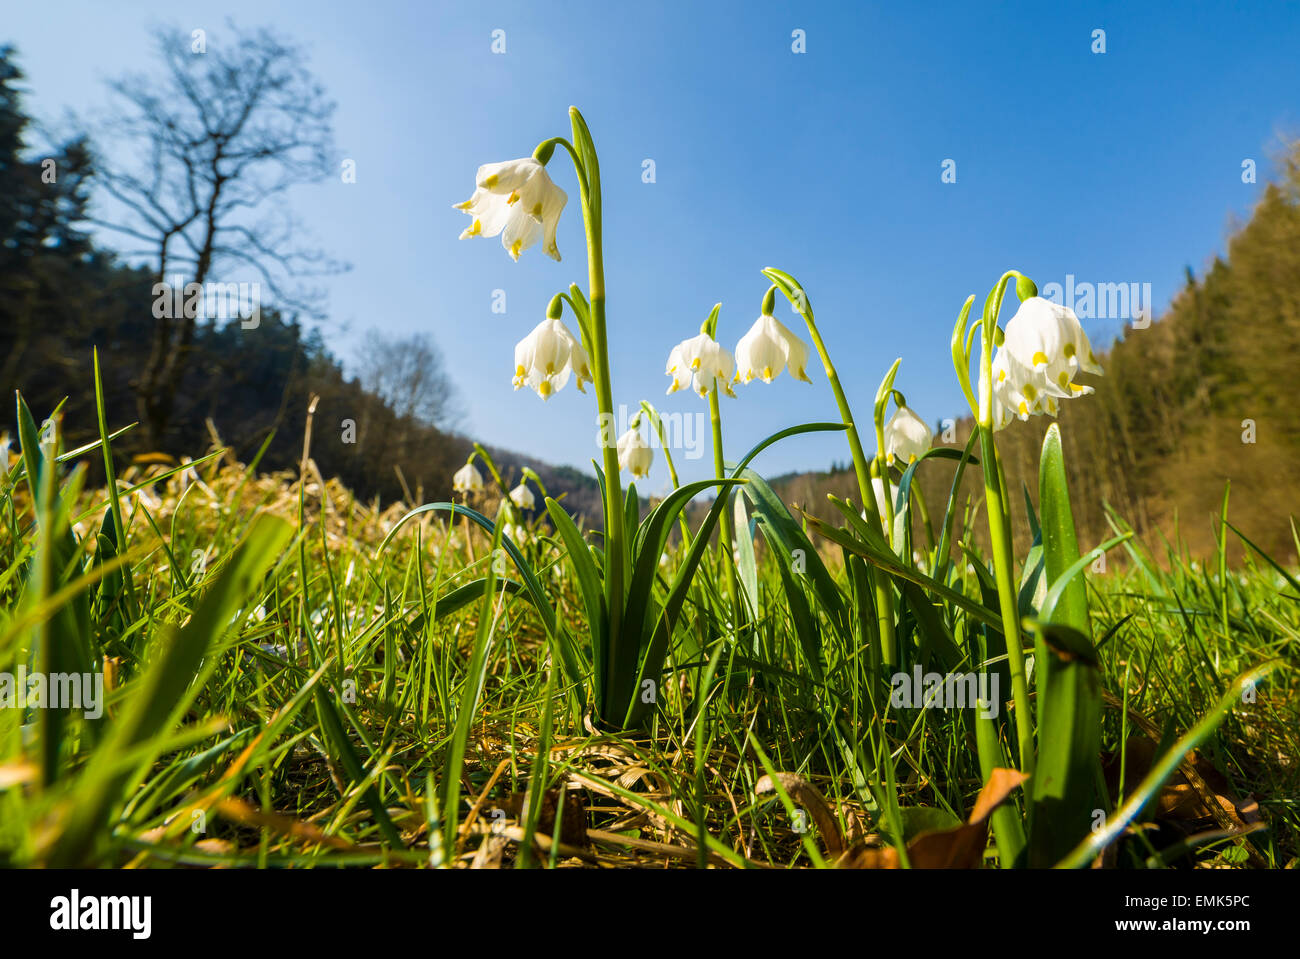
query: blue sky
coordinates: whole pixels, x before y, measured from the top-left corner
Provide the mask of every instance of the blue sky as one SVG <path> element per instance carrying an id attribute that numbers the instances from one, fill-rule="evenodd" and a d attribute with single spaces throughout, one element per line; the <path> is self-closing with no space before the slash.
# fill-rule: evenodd
<path id="1" fill-rule="evenodd" d="M 1149 283 L 1158 315 L 1191 265 L 1198 273 L 1224 242 L 1232 220 L 1249 215 L 1283 135 L 1300 136 L 1300 4 L 975 4 L 506 2 L 486 4 L 407 2 L 76 2 L 50 7 L 6 1 L 0 39 L 18 44 L 37 118 L 54 122 L 69 108 L 88 115 L 107 100 L 103 80 L 151 65 L 148 28 L 158 22 L 206 29 L 219 44 L 224 22 L 273 26 L 307 46 L 314 71 L 337 103 L 338 157 L 355 159 L 358 179 L 299 188 L 291 201 L 317 242 L 354 269 L 329 281 L 327 341 L 346 360 L 365 328 L 430 332 L 441 346 L 468 412 L 463 429 L 479 440 L 590 470 L 595 438 L 593 401 L 569 387 L 548 402 L 510 387 L 513 344 L 541 319 L 551 293 L 587 276 L 573 170 L 558 152 L 550 170 L 572 199 L 559 229 L 560 265 L 533 249 L 513 264 L 496 240 L 457 241 L 466 219 L 450 205 L 469 196 L 478 164 L 526 155 L 546 136 L 568 135 L 567 107 L 583 109 L 602 159 L 609 325 L 616 402 L 694 414 L 706 407 L 691 393 L 665 397 L 664 361 L 672 344 L 694 334 L 714 302 L 723 302 L 719 338 L 731 348 L 758 315 L 765 266 L 780 266 L 804 283 L 857 416 L 866 417 L 880 377 L 897 356 L 905 359 L 897 384 L 927 421 L 965 412 L 947 353 L 952 322 L 967 293 L 982 297 L 1003 269 L 1018 268 L 1039 282 Z M 727 452 L 733 459 L 770 432 L 802 422 L 837 418 L 831 393 L 814 361 L 811 386 L 788 379 L 745 387 L 723 405 Z M 822 436 L 786 440 L 756 464 L 770 475 L 849 459 L 841 438 Z M 1122 318 L 1084 318 L 1099 348 L 1123 326 Z M 707 449 L 700 460 L 676 453 L 684 479 L 712 475 Z M 1257 161 L 1259 184 L 1242 183 L 1242 161 Z M 940 182 L 944 160 L 956 161 L 956 183 Z M 497 289 L 506 291 L 506 314 L 491 312 Z M 506 53 L 490 50 L 496 29 L 505 30 Z M 796 28 L 806 35 L 806 53 L 791 51 Z M 1105 30 L 1105 53 L 1092 53 L 1096 29 Z M 655 183 L 641 180 L 645 159 L 655 162 Z M 666 482 L 657 456 L 651 486 Z"/>

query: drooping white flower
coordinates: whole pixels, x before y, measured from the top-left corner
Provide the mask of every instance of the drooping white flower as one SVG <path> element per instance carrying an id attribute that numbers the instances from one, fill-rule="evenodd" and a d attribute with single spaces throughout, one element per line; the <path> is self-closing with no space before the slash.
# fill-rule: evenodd
<path id="1" fill-rule="evenodd" d="M 756 377 L 769 384 L 788 364 L 792 377 L 810 383 L 805 371 L 809 354 L 809 346 L 772 315 L 762 314 L 737 345 L 734 358 L 738 368 L 735 379 L 746 384 Z"/>
<path id="2" fill-rule="evenodd" d="M 534 494 L 528 486 L 526 482 L 521 482 L 509 492 L 509 498 L 514 505 L 523 510 L 531 510 L 535 508 L 536 503 Z"/>
<path id="3" fill-rule="evenodd" d="M 503 246 L 514 259 L 542 238 L 544 251 L 558 262 L 561 258 L 556 243 L 556 234 L 559 218 L 567 200 L 567 194 L 552 181 L 539 160 L 529 157 L 480 166 L 476 175 L 476 188 L 470 199 L 453 206 L 474 218 L 471 225 L 462 232 L 460 239 L 476 236 L 491 237 L 501 233 Z"/>
<path id="4" fill-rule="evenodd" d="M 1014 416 L 1026 421 L 1030 415 L 1057 416 L 1060 400 L 1074 398 L 1095 392 L 1092 387 L 1073 383 L 1074 377 L 1081 370 L 1095 375 L 1103 372 L 1077 316 L 1069 307 L 1036 296 L 1025 299 L 1005 329 L 1003 343 L 992 360 L 994 429 L 1004 428 Z"/>
<path id="5" fill-rule="evenodd" d="M 992 361 L 991 375 L 993 380 L 991 404 L 992 424 L 995 431 L 1003 429 L 1015 418 L 1019 397 L 1013 394 L 1013 387 L 1007 367 L 1008 354 L 1003 350 L 998 350 Z"/>
<path id="6" fill-rule="evenodd" d="M 907 464 L 914 462 L 931 448 L 934 433 L 925 422 L 908 406 L 900 405 L 883 429 L 887 464 L 892 465 L 897 457 Z"/>
<path id="7" fill-rule="evenodd" d="M 517 545 L 521 545 L 528 542 L 530 535 L 525 527 L 514 523 L 505 523 L 502 527 L 502 535 Z"/>
<path id="8" fill-rule="evenodd" d="M 512 384 L 516 390 L 526 385 L 532 388 L 545 400 L 567 383 L 571 374 L 576 375 L 576 384 L 580 392 L 586 392 L 582 384 L 592 380 L 587 351 L 559 319 L 546 318 L 515 346 L 515 373 Z"/>
<path id="9" fill-rule="evenodd" d="M 666 392 L 671 394 L 682 388 L 691 387 L 702 398 L 708 396 L 709 391 L 719 386 L 730 396 L 736 396 L 730 385 L 736 367 L 732 354 L 704 332 L 696 336 L 681 342 L 671 350 L 667 363 L 666 372 L 674 380 Z"/>
<path id="10" fill-rule="evenodd" d="M 484 487 L 482 475 L 472 463 L 468 462 L 453 475 L 453 491 L 462 493 L 471 492 L 481 492 Z"/>
<path id="11" fill-rule="evenodd" d="M 1093 391 L 1089 387 L 1075 386 L 1072 381 L 1079 370 L 1095 374 L 1103 373 L 1086 335 L 1073 309 L 1040 297 L 1031 297 L 1023 301 L 1014 317 L 1007 324 L 1002 348 L 1008 352 L 1007 366 L 1012 374 L 1020 373 L 1019 379 L 1060 398 L 1068 398 Z"/>
<path id="12" fill-rule="evenodd" d="M 888 485 L 888 499 L 886 501 L 885 482 L 882 477 L 876 476 L 871 479 L 875 503 L 877 511 L 883 525 L 887 525 L 889 510 L 897 500 L 897 486 L 891 481 Z"/>
<path id="13" fill-rule="evenodd" d="M 630 427 L 617 441 L 617 456 L 620 469 L 627 470 L 635 477 L 647 477 L 653 458 L 653 452 L 642 436 L 638 425 Z"/>

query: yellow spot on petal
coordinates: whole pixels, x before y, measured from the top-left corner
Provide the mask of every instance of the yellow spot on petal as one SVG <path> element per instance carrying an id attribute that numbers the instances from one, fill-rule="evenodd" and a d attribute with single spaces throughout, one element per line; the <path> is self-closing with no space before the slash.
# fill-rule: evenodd
<path id="1" fill-rule="evenodd" d="M 543 380 L 538 386 L 537 390 L 539 394 L 543 399 L 547 399 L 553 393 L 553 389 L 549 380 Z"/>
<path id="2" fill-rule="evenodd" d="M 472 200 L 467 200 L 455 205 L 455 209 L 464 210 L 469 209 L 472 204 Z"/>
<path id="3" fill-rule="evenodd" d="M 1028 416 L 1028 408 L 1024 400 L 1019 404 L 1018 411 L 1021 416 Z"/>
<path id="4" fill-rule="evenodd" d="M 1031 384 L 1025 384 L 1023 388 L 1023 393 L 1026 399 L 1033 402 L 1037 394 L 1035 387 Z"/>
<path id="5" fill-rule="evenodd" d="M 1058 382 L 1063 388 L 1069 386 L 1069 375 L 1067 371 L 1062 371 L 1058 377 Z"/>
<path id="6" fill-rule="evenodd" d="M 521 239 L 516 239 L 510 246 L 509 251 L 510 255 L 516 260 L 518 259 L 521 251 L 523 240 Z"/>
<path id="7" fill-rule="evenodd" d="M 1063 349 L 1063 354 L 1067 359 L 1075 357 L 1076 349 L 1074 343 L 1066 343 Z"/>
<path id="8" fill-rule="evenodd" d="M 543 204 L 539 202 L 534 205 L 534 206 L 531 212 L 535 218 L 541 218 L 543 211 Z"/>
<path id="9" fill-rule="evenodd" d="M 468 236 L 477 236 L 481 234 L 482 230 L 481 219 L 475 218 L 470 227 L 465 231 Z"/>
<path id="10" fill-rule="evenodd" d="M 773 376 L 772 370 L 770 366 L 764 368 L 762 376 L 763 376 L 764 382 L 770 383 Z"/>
<path id="11" fill-rule="evenodd" d="M 998 370 L 998 381 L 999 383 L 1003 381 L 1007 378 L 1007 373 L 1003 370 Z"/>
<path id="12" fill-rule="evenodd" d="M 483 185 L 486 188 L 490 189 L 496 186 L 499 181 L 498 175 L 492 174 L 485 179 Z"/>
<path id="13" fill-rule="evenodd" d="M 516 377 L 524 377 L 526 374 L 526 368 L 522 365 L 517 365 L 516 370 Z"/>
<path id="14" fill-rule="evenodd" d="M 1041 351 L 1038 351 L 1033 354 L 1032 361 L 1033 366 L 1045 365 L 1048 363 L 1048 359 L 1045 353 Z"/>

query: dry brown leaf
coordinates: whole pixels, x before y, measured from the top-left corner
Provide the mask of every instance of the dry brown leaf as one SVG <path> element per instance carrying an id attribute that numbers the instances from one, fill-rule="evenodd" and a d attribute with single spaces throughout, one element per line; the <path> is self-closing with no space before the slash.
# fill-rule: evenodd
<path id="1" fill-rule="evenodd" d="M 819 790 L 800 775 L 792 773 L 778 772 L 775 777 L 793 803 L 807 810 L 813 818 L 827 848 L 828 855 L 837 856 L 844 851 L 844 842 L 834 815 Z M 777 791 L 772 776 L 765 775 L 756 784 L 755 791 L 758 796 Z"/>

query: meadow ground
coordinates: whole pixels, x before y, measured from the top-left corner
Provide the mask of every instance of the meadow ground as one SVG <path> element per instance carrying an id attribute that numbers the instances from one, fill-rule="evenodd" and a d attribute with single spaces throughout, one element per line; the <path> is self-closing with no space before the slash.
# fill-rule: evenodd
<path id="1" fill-rule="evenodd" d="M 593 724 L 591 695 L 555 662 L 546 625 L 510 557 L 466 517 L 427 512 L 399 525 L 409 506 L 361 503 L 305 460 L 302 472 L 265 475 L 218 450 L 187 466 L 132 466 L 116 478 L 120 496 L 83 488 L 77 463 L 103 454 L 94 449 L 65 456 L 62 477 L 34 498 L 21 459 L 10 458 L 2 496 L 0 672 L 51 663 L 66 632 L 83 637 L 80 668 L 103 673 L 102 719 L 51 710 L 0 710 L 0 861 L 10 865 L 257 866 L 360 865 L 742 867 L 930 865 L 1005 866 L 987 827 L 975 708 L 911 708 L 890 703 L 890 685 L 865 681 L 866 657 L 817 604 L 798 610 L 760 523 L 741 534 L 736 566 L 747 606 L 732 629 L 720 554 L 708 548 L 687 600 L 647 722 L 622 732 Z M 1119 866 L 1295 867 L 1300 851 L 1300 699 L 1296 695 L 1300 588 L 1287 570 L 1252 552 L 1238 569 L 1128 540 L 1087 583 L 1101 697 L 1101 751 L 1091 772 L 1097 820 L 1073 831 L 1084 839 L 1144 790 L 1139 810 L 1087 862 Z M 536 518 L 517 535 L 539 586 L 581 649 L 584 605 L 561 540 Z M 965 608 L 942 595 L 931 606 L 962 649 L 971 642 Z M 974 557 L 948 571 L 951 591 L 978 599 L 982 580 Z M 1033 802 L 1017 779 L 993 784 L 1006 809 L 1028 818 Z M 663 589 L 688 546 L 680 535 L 665 549 L 657 575 Z M 904 612 L 898 637 L 903 648 L 924 647 L 922 628 Z M 830 576 L 847 590 L 845 553 L 821 549 Z M 471 502 L 492 516 L 498 496 L 488 491 Z M 1014 754 L 1007 723 L 998 735 L 1006 758 Z"/>

